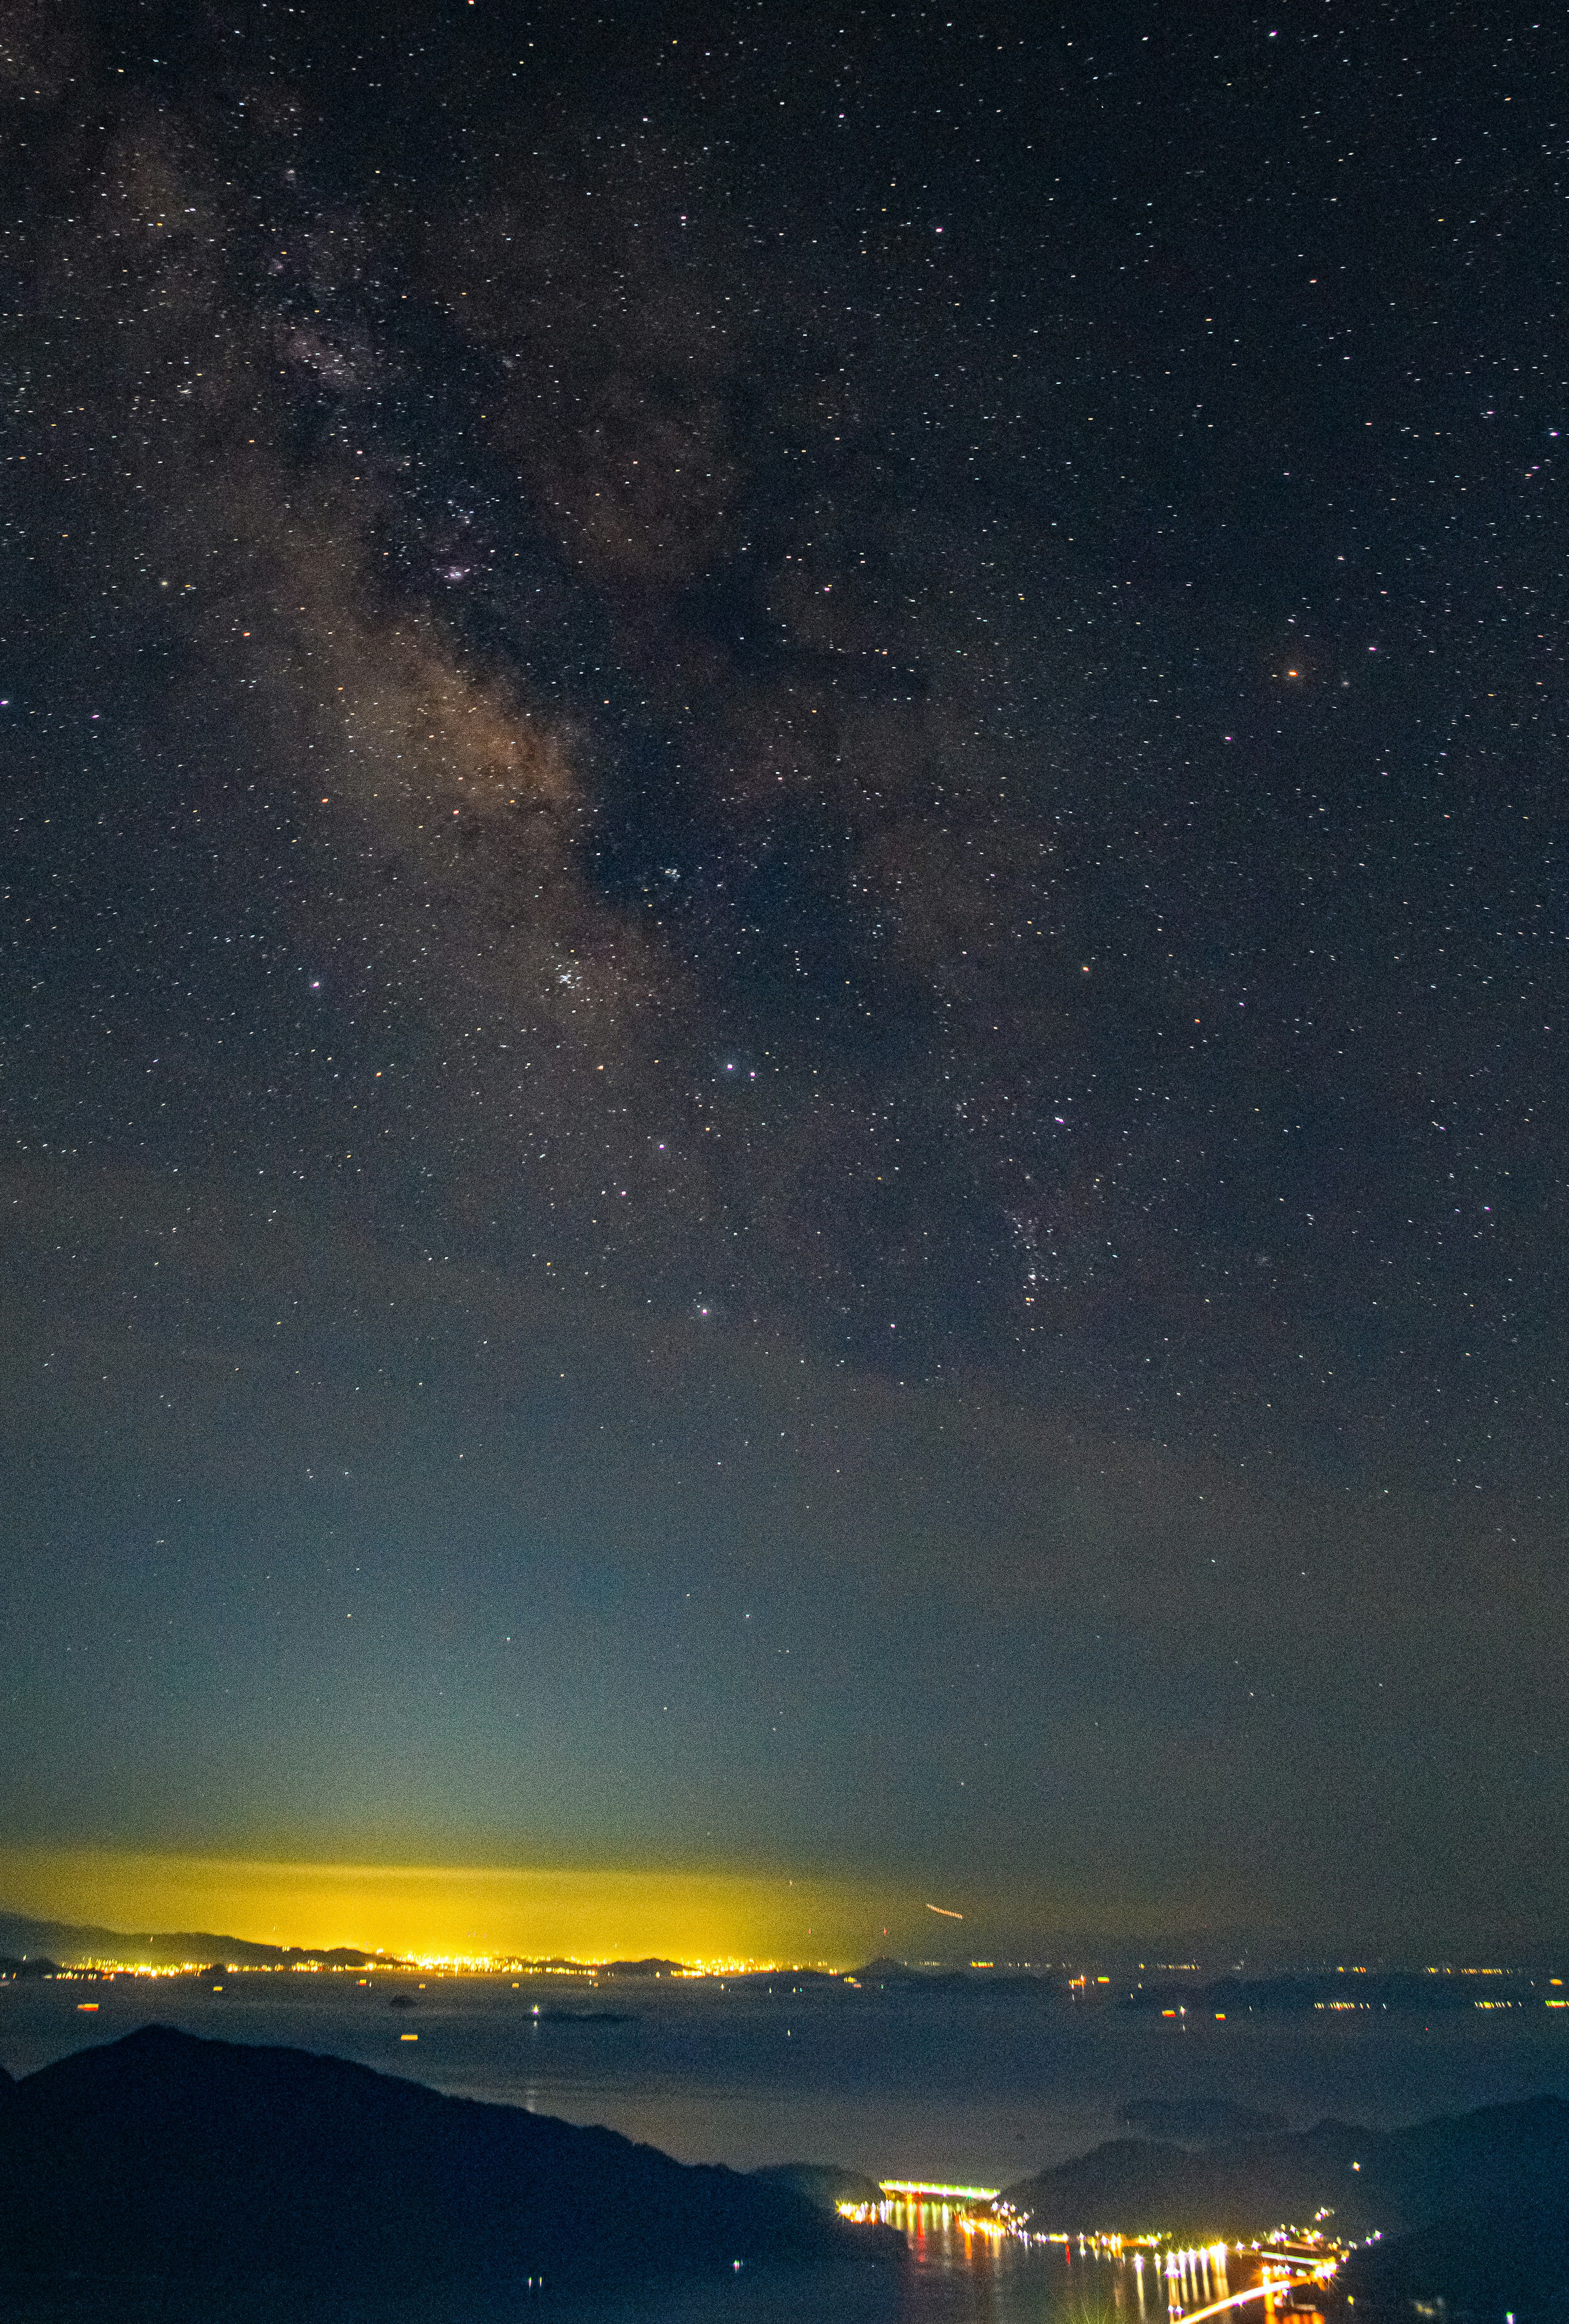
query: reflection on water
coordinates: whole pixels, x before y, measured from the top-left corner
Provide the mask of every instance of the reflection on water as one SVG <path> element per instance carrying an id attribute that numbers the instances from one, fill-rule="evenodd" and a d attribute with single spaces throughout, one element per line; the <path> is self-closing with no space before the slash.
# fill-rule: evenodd
<path id="1" fill-rule="evenodd" d="M 903 2313 L 913 2319 L 954 2319 L 954 2324 L 1021 2324 L 1048 2317 L 1066 2324 L 1175 2324 L 1177 2319 L 1229 2295 L 1225 2247 L 1179 2252 L 1123 2243 L 1120 2246 L 1063 2235 L 1030 2237 L 1005 2230 L 962 2203 L 912 2197 L 883 2204 L 880 2214 L 904 2233 L 911 2255 Z"/>
<path id="2" fill-rule="evenodd" d="M 880 2215 L 904 2232 L 909 2251 L 906 2264 L 743 2274 L 695 2286 L 643 2287 L 588 2302 L 447 2291 L 405 2301 L 312 2295 L 293 2288 L 232 2285 L 198 2297 L 169 2287 L 116 2295 L 109 2308 L 87 2287 L 3 2307 L 9 2324 L 1180 2324 L 1257 2279 L 1257 2262 L 1223 2247 L 1181 2253 L 1147 2246 L 1117 2250 L 1081 2238 L 1031 2239 L 983 2227 L 958 2204 L 916 2200 L 883 2204 Z M 1323 2324 L 1323 2319 L 1270 2305 L 1239 2311 L 1278 2324 Z"/>
<path id="3" fill-rule="evenodd" d="M 1323 2324 L 1317 2289 L 1305 2280 L 1329 2256 L 1328 2246 L 1316 2236 L 1262 2252 L 1220 2244 L 1195 2248 L 1175 2247 L 1158 2239 L 1028 2234 L 1001 2223 L 977 2206 L 918 2194 L 883 2202 L 876 2215 L 900 2228 L 910 2250 L 898 2313 L 917 2324 L 1194 2324 L 1223 2309 L 1274 2324 Z"/>

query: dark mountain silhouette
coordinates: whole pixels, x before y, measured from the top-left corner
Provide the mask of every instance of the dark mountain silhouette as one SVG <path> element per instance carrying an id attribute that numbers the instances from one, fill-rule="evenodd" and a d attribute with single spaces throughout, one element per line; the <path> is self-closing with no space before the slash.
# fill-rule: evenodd
<path id="1" fill-rule="evenodd" d="M 1569 2221 L 1569 2197 L 1514 2202 L 1501 2210 L 1460 2214 L 1353 2255 L 1336 2289 L 1337 2324 L 1381 2324 L 1384 2319 L 1412 2324 L 1422 2315 L 1472 2324 L 1498 2324 L 1512 2314 L 1516 2324 L 1555 2324 L 1563 2312 L 1562 2250 Z"/>
<path id="2" fill-rule="evenodd" d="M 1324 2209 L 1332 2230 L 1352 2240 L 1380 2232 L 1383 2240 L 1355 2255 L 1344 2272 L 1343 2293 L 1356 2301 L 1347 2324 L 1361 2324 L 1364 2311 L 1410 2314 L 1413 2298 L 1462 2313 L 1530 2323 L 1561 2306 L 1553 2255 L 1569 2234 L 1569 2103 L 1542 2096 L 1381 2134 L 1332 2121 L 1306 2131 L 1224 2140 L 1199 2151 L 1142 2140 L 1117 2141 L 1008 2189 L 1002 2200 L 1029 2214 L 1036 2227 L 1077 2230 L 1161 2228 L 1179 2236 L 1249 2236 L 1283 2224 L 1306 2226 Z"/>
<path id="3" fill-rule="evenodd" d="M 1352 2165 L 1371 2157 L 1378 2142 L 1351 2126 L 1330 2122 L 1304 2132 L 1223 2139 L 1202 2148 L 1139 2138 L 1116 2140 L 1005 2190 L 1003 2200 L 1029 2214 L 1038 2227 L 1076 2231 L 1164 2229 L 1179 2236 L 1252 2235 L 1285 2221 L 1306 2224 L 1323 2207 L 1334 2208 L 1335 2228 L 1356 2236 L 1382 2223 L 1382 2210 Z"/>
<path id="4" fill-rule="evenodd" d="M 1003 2200 L 1029 2211 L 1038 2227 L 1073 2229 L 1160 2227 L 1179 2234 L 1253 2235 L 1282 2223 L 1306 2225 L 1322 2208 L 1332 2211 L 1334 2230 L 1352 2239 L 1380 2230 L 1393 2236 L 1450 2217 L 1491 2215 L 1541 2200 L 1569 2212 L 1569 2103 L 1543 2097 L 1381 2133 L 1329 2120 L 1307 2130 L 1221 2140 L 1199 2151 L 1146 2140 L 1116 2141 L 1010 2188 Z"/>
<path id="5" fill-rule="evenodd" d="M 69 1965 L 97 1960 L 168 1967 L 198 1963 L 240 1967 L 278 1967 L 299 1961 L 347 1969 L 393 1964 L 388 1957 L 349 1947 L 321 1949 L 283 1947 L 205 1932 L 124 1932 L 95 1925 L 43 1921 L 11 1913 L 0 1913 L 0 1952 L 30 1959 L 44 1952 Z"/>
<path id="6" fill-rule="evenodd" d="M 361 2291 L 453 2282 L 502 2288 L 542 2276 L 555 2289 L 782 2263 L 891 2256 L 903 2245 L 882 2230 L 852 2228 L 792 2192 L 719 2167 L 688 2167 L 607 2130 L 586 2129 L 511 2107 L 461 2099 L 329 2056 L 209 2041 L 149 2026 L 115 2043 L 86 2049 L 0 2089 L 0 2288 L 72 2276 L 246 2283 L 267 2278 Z"/>
<path id="7" fill-rule="evenodd" d="M 750 2174 L 756 2180 L 793 2190 L 818 2208 L 833 2210 L 840 2202 L 875 2205 L 881 2200 L 881 2188 L 875 2181 L 840 2166 L 806 2163 L 792 2163 L 763 2166 Z"/>

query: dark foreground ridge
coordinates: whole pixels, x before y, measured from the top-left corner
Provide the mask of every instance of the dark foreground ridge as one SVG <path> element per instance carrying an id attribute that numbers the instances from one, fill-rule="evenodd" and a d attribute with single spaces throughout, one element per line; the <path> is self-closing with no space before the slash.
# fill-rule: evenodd
<path id="1" fill-rule="evenodd" d="M 1029 2213 L 1038 2229 L 1164 2230 L 1177 2236 L 1251 2237 L 1284 2224 L 1307 2227 L 1323 2210 L 1329 2230 L 1349 2240 L 1381 2236 L 1350 2259 L 1340 2278 L 1339 2297 L 1354 2301 L 1348 2324 L 1372 2314 L 1411 2317 L 1413 2301 L 1449 2313 L 1527 2324 L 1562 2312 L 1560 2250 L 1569 2235 L 1569 2103 L 1541 2097 L 1380 2133 L 1331 2120 L 1308 2130 L 1223 2139 L 1199 2150 L 1142 2139 L 1116 2141 L 1005 2190 L 1004 2200 Z"/>
<path id="2" fill-rule="evenodd" d="M 245 2282 L 265 2278 L 360 2290 L 456 2282 L 503 2287 L 543 2277 L 553 2290 L 761 2266 L 895 2256 L 903 2242 L 881 2230 L 852 2227 L 789 2190 L 721 2167 L 688 2166 L 607 2130 L 586 2129 L 508 2107 L 461 2099 L 335 2058 L 287 2048 L 228 2044 L 154 2026 L 63 2059 L 18 2082 L 0 2075 L 0 2288 L 69 2276 Z"/>

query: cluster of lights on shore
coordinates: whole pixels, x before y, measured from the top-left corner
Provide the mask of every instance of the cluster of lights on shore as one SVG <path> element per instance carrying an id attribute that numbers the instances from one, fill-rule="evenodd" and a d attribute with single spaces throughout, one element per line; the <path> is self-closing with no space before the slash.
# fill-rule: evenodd
<path id="1" fill-rule="evenodd" d="M 436 1975 L 465 1976 L 595 1977 L 626 1970 L 623 1962 L 587 1960 L 542 1961 L 521 1957 L 411 1953 L 345 1960 L 311 1957 L 286 1960 L 221 1964 L 227 1975 L 300 1975 L 351 1976 L 361 1981 L 374 1973 L 398 1974 L 417 1970 Z M 88 1978 L 171 1978 L 199 1974 L 215 1965 L 210 1960 L 156 1963 L 94 1955 L 52 1972 L 57 1980 Z M 643 1973 L 673 1982 L 749 1975 L 804 1973 L 825 1965 L 759 1960 L 737 1957 L 666 1964 Z"/>
<path id="2" fill-rule="evenodd" d="M 523 1957 L 507 1954 L 410 1952 L 334 1959 L 318 1954 L 267 1961 L 189 1960 L 173 1963 L 107 1956 L 89 1957 L 46 1972 L 56 1979 L 171 1978 L 219 1971 L 226 1977 L 289 1975 L 351 1976 L 363 1983 L 372 1977 L 420 1972 L 428 1976 L 590 1978 L 632 1974 L 674 1984 L 763 1976 L 817 1975 L 859 1991 L 863 1980 L 829 1964 L 728 1956 L 645 1964 L 626 1960 Z M 1525 1978 L 1527 1991 L 1500 1997 L 1491 1992 L 1474 1997 L 1472 2006 L 1481 2011 L 1519 2010 L 1537 1999 L 1552 2011 L 1569 2008 L 1564 1978 L 1546 1978 L 1547 1991 L 1538 1994 L 1537 1978 Z M 1068 1990 L 1075 1999 L 1103 1998 L 1112 1980 L 1106 1976 L 1085 1971 L 1068 1979 Z M 1374 2006 L 1360 1999 L 1320 1998 L 1312 2005 L 1318 2013 L 1365 2010 Z M 1490 1967 L 1460 1969 L 1462 1978 L 1521 1978 L 1524 1973 Z M 1193 2012 L 1178 2001 L 1159 2010 L 1160 2018 L 1186 2024 Z M 1436 1978 L 1457 1974 L 1446 1965 L 1428 1967 L 1426 1974 Z M 994 1963 L 970 1962 L 972 1970 L 991 1970 Z M 1358 1965 L 1339 1974 L 1369 1975 Z M 1225 2023 L 1227 2012 L 1214 2011 L 1215 2022 Z"/>
<path id="3" fill-rule="evenodd" d="M 420 1972 L 432 1977 L 512 1977 L 514 1985 L 545 1977 L 595 1981 L 625 1965 L 597 1960 L 540 1960 L 505 1956 L 411 1954 L 346 1960 L 315 1958 L 244 1963 L 189 1960 L 177 1963 L 152 1963 L 102 1956 L 46 1969 L 42 1975 L 51 1983 L 111 1983 L 123 1978 L 145 1982 L 215 1977 L 213 1991 L 222 1991 L 228 1979 L 252 1977 L 305 1976 L 350 1978 L 364 1987 L 378 1973 L 389 1978 Z M 662 1964 L 641 1973 L 660 1982 L 688 1983 L 747 1976 L 801 1973 L 803 1965 L 725 1957 L 688 1962 Z M 100 2005 L 94 1999 L 75 2005 L 80 2014 L 96 2014 Z M 413 2043 L 420 2036 L 405 2032 L 400 2040 Z M 858 1981 L 846 1974 L 841 1981 L 854 1987 Z"/>
<path id="4" fill-rule="evenodd" d="M 1328 2285 L 1352 2246 L 1329 2234 L 1321 2211 L 1308 2228 L 1282 2225 L 1265 2239 L 1229 2245 L 1223 2240 L 1182 2246 L 1161 2232 L 1087 2234 L 1031 2227 L 1029 2213 L 1017 2210 L 994 2189 L 891 2180 L 880 2182 L 880 2203 L 840 2202 L 840 2215 L 854 2222 L 893 2224 L 919 2241 L 935 2229 L 939 2236 L 958 2235 L 969 2254 L 977 2242 L 995 2247 L 1007 2242 L 1061 2248 L 1064 2257 L 1132 2263 L 1142 2310 L 1145 2266 L 1164 2290 L 1167 2316 L 1192 2324 L 1260 2302 L 1270 2316 L 1277 2296 Z M 1257 2267 L 1259 2280 L 1238 2292 L 1230 2289 L 1227 2264 Z"/>

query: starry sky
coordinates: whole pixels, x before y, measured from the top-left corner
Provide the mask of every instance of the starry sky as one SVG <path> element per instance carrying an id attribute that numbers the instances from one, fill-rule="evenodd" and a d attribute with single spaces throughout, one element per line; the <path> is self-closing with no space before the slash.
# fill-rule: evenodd
<path id="1" fill-rule="evenodd" d="M 1537 1941 L 1569 1908 L 1565 1669 L 1564 611 L 1565 109 L 1553 23 L 1448 5 L 792 7 L 13 0 L 0 32 L 0 942 L 1 1840 L 11 1862 L 248 1859 L 832 1886 L 846 1956 L 916 1938 L 926 1899 L 969 1915 L 963 1941 L 1218 1925 L 1384 1946 Z"/>

